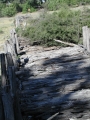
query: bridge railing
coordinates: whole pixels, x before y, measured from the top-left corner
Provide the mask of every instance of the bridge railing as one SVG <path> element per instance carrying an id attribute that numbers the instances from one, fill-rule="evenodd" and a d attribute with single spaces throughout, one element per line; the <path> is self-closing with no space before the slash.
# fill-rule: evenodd
<path id="1" fill-rule="evenodd" d="M 19 52 L 19 45 L 17 35 L 15 30 L 13 29 L 10 34 L 10 39 L 5 42 L 4 49 L 5 53 L 2 53 L 1 56 L 1 74 L 2 86 L 1 84 L 2 90 L 1 88 L 2 95 L 1 93 L 2 99 L 4 112 L 4 116 L 5 120 L 22 120 L 22 117 L 19 104 L 18 95 L 17 83 L 17 79 L 15 73 L 18 66 L 17 65 L 17 56 Z"/>

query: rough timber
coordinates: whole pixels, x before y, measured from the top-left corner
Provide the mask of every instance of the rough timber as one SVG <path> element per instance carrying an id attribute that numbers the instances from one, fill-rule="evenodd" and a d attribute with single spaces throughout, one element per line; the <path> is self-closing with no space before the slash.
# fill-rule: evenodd
<path id="1" fill-rule="evenodd" d="M 19 80 L 19 98 L 21 110 L 24 118 L 36 120 L 89 120 L 90 116 L 90 56 L 86 53 L 84 49 L 80 47 L 71 47 L 61 48 L 57 47 L 45 48 L 38 46 L 31 46 L 25 45 L 24 41 L 20 40 L 19 42 L 23 49 L 21 52 L 26 53 L 20 56 L 20 66 L 19 71 L 24 74 L 19 74 L 17 71 L 17 76 Z"/>

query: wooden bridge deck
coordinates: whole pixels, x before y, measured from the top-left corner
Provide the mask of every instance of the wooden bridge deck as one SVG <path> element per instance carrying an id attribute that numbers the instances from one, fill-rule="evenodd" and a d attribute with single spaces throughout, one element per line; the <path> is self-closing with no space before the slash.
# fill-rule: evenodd
<path id="1" fill-rule="evenodd" d="M 50 48 L 44 48 L 37 46 L 31 46 L 33 47 L 28 47 L 26 54 L 21 55 L 20 57 L 21 63 L 20 67 L 20 71 L 23 71 L 23 74 L 16 75 L 19 79 L 19 91 L 20 89 L 19 96 L 20 105 L 23 115 L 28 117 L 29 120 L 31 117 L 35 120 L 82 120 L 86 120 L 90 118 L 90 66 L 90 56 L 85 53 L 83 48 L 77 47 L 58 48 L 54 47 Z"/>

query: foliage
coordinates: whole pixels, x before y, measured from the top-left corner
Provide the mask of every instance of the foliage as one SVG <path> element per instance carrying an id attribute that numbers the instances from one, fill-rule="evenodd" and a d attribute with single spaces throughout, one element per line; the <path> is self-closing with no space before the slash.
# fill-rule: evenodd
<path id="1" fill-rule="evenodd" d="M 35 8 L 31 6 L 31 2 L 29 1 L 28 1 L 24 4 L 22 4 L 22 9 L 23 13 L 30 12 L 34 12 L 35 10 Z"/>
<path id="2" fill-rule="evenodd" d="M 10 17 L 16 14 L 17 12 L 16 8 L 13 6 L 13 4 L 12 4 L 8 6 L 7 6 L 4 8 L 2 8 L 2 12 L 1 10 L 3 16 L 9 16 Z"/>
<path id="3" fill-rule="evenodd" d="M 32 12 L 36 11 L 36 8 L 40 5 L 40 1 L 39 3 L 40 0 L 10 0 L 9 2 L 6 0 L 0 0 L 0 17 L 5 16 L 9 16 L 10 17 L 14 15 L 18 12 L 23 12 L 24 13 L 28 12 Z"/>
<path id="4" fill-rule="evenodd" d="M 59 12 L 60 13 L 55 13 L 50 15 L 46 15 L 42 17 L 38 20 L 33 20 L 31 21 L 29 26 L 23 31 L 22 30 L 22 35 L 26 37 L 29 37 L 31 40 L 31 42 L 35 41 L 39 41 L 40 44 L 51 46 L 54 45 L 61 45 L 57 43 L 53 40 L 56 39 L 61 39 L 59 40 L 70 42 L 78 44 L 76 43 L 78 43 L 81 32 L 80 30 L 81 28 L 77 26 L 80 26 L 79 19 L 80 12 L 72 12 L 69 10 L 65 11 L 67 10 L 63 8 L 64 9 Z"/>
<path id="5" fill-rule="evenodd" d="M 47 0 L 46 4 L 46 8 L 49 10 L 56 10 L 60 8 L 61 8 L 62 5 L 65 4 L 69 6 L 76 6 L 83 5 L 90 4 L 90 0 Z"/>
<path id="6" fill-rule="evenodd" d="M 40 19 L 34 20 L 29 21 L 28 25 L 25 30 L 19 29 L 18 28 L 18 33 L 25 37 L 30 38 L 30 43 L 37 42 L 42 45 L 52 46 L 55 45 L 60 45 L 60 46 L 62 45 L 54 41 L 54 39 L 58 39 L 63 41 L 77 44 L 80 43 L 81 45 L 82 41 L 82 26 L 84 26 L 86 25 L 90 27 L 90 9 L 84 9 L 86 10 L 82 12 L 80 11 L 72 11 L 68 9 L 62 8 L 63 9 L 58 12 L 54 12 L 53 14 L 46 14 L 40 17 Z"/>
<path id="7" fill-rule="evenodd" d="M 2 12 L 2 8 L 5 8 L 5 4 L 1 3 L 0 4 L 0 17 L 2 17 L 2 13 L 1 10 Z"/>
<path id="8" fill-rule="evenodd" d="M 14 8 L 15 8 L 17 12 L 21 12 L 22 10 L 21 4 L 18 3 L 18 2 L 14 2 L 12 3 Z"/>

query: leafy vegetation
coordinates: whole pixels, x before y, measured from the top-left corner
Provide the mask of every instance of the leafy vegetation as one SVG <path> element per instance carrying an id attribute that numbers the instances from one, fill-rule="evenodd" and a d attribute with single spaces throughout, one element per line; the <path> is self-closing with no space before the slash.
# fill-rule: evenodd
<path id="1" fill-rule="evenodd" d="M 22 12 L 24 13 L 29 12 L 33 12 L 37 10 L 37 8 L 44 7 L 48 10 L 56 10 L 61 9 L 63 5 L 66 6 L 64 5 L 69 6 L 76 6 L 90 4 L 90 0 L 45 0 L 47 2 L 45 3 L 42 2 L 43 0 L 9 0 L 9 3 L 8 0 L 0 0 L 0 17 L 3 16 L 12 16 L 16 14 L 18 12 Z"/>
<path id="2" fill-rule="evenodd" d="M 11 6 L 8 6 L 4 8 L 2 8 L 2 15 L 5 16 L 9 16 L 10 17 L 16 14 L 16 9 L 13 5 L 9 5 Z"/>
<path id="3" fill-rule="evenodd" d="M 24 13 L 29 12 L 33 12 L 37 10 L 38 6 L 40 6 L 40 2 L 36 0 L 29 0 L 25 1 L 23 0 L 21 1 L 17 0 L 13 0 L 9 2 L 5 0 L 0 0 L 0 17 L 5 16 L 9 16 L 10 17 L 14 15 L 19 12 L 23 12 Z"/>
<path id="4" fill-rule="evenodd" d="M 83 5 L 90 4 L 90 0 L 47 0 L 45 7 L 49 10 L 55 10 L 60 9 L 62 5 L 75 6 Z"/>
<path id="5" fill-rule="evenodd" d="M 58 12 L 54 12 L 53 14 L 46 14 L 40 17 L 41 18 L 37 20 L 33 20 L 29 21 L 30 23 L 26 28 L 25 30 L 19 29 L 18 28 L 18 33 L 25 37 L 26 37 L 30 38 L 30 42 L 32 43 L 36 41 L 40 43 L 38 44 L 50 46 L 57 45 L 62 45 L 57 43 L 53 40 L 56 39 L 58 39 L 64 41 L 77 44 L 80 43 L 82 43 L 82 26 L 86 25 L 90 26 L 90 10 L 88 9 L 87 9 L 84 11 L 83 12 L 79 11 L 72 11 L 68 9 L 62 8 L 63 9 Z"/>

